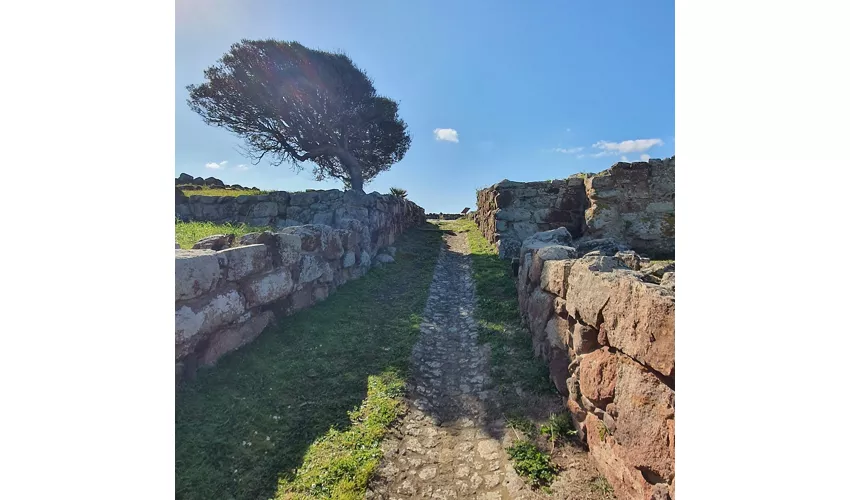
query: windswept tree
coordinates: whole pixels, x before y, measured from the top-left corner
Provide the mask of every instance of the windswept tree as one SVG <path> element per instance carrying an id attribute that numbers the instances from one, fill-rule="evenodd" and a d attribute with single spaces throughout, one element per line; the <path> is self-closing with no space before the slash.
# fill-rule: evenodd
<path id="1" fill-rule="evenodd" d="M 296 42 L 284 42 L 273 40 L 245 40 L 236 44 L 214 65 L 205 70 L 205 83 L 189 86 L 188 104 L 208 124 L 225 128 L 244 139 L 246 154 L 257 164 L 266 156 L 274 166 L 289 161 L 297 172 L 303 169 L 302 162 L 311 161 L 316 181 L 331 177 L 342 179 L 346 187 L 363 193 L 363 185 L 402 159 L 411 142 L 405 122 L 398 117 L 398 104 L 391 99 L 378 95 L 371 79 L 344 54 L 309 49 Z"/>

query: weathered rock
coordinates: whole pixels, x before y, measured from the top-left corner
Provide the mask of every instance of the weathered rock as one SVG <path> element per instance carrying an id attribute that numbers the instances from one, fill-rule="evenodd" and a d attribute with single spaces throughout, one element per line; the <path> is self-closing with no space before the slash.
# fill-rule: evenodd
<path id="1" fill-rule="evenodd" d="M 609 403 L 614 402 L 615 391 L 617 382 L 617 373 L 618 365 L 616 355 L 602 348 L 584 356 L 580 365 L 580 392 L 598 408 L 604 408 Z"/>
<path id="2" fill-rule="evenodd" d="M 227 328 L 218 331 L 211 335 L 204 350 L 200 356 L 200 364 L 207 366 L 213 365 L 225 354 L 241 347 L 256 339 L 269 324 L 273 318 L 273 313 L 269 311 L 252 315 L 243 322 Z"/>
<path id="3" fill-rule="evenodd" d="M 233 246 L 235 238 L 234 234 L 220 234 L 207 237 L 200 240 L 193 245 L 193 249 L 221 250 Z"/>
<path id="4" fill-rule="evenodd" d="M 259 274 L 271 268 L 272 264 L 271 256 L 266 245 L 260 244 L 254 244 L 226 249 L 219 252 L 217 254 L 225 279 L 229 281 L 235 281 L 240 280 L 252 274 Z"/>
<path id="5" fill-rule="evenodd" d="M 660 284 L 661 286 L 670 288 L 675 289 L 675 272 L 668 272 L 663 275 Z"/>
<path id="6" fill-rule="evenodd" d="M 674 369 L 675 304 L 672 296 L 664 293 L 662 288 L 641 281 L 636 273 L 615 269 L 605 272 L 592 270 L 600 258 L 585 258 L 575 261 L 568 277 L 569 286 L 565 297 L 568 307 L 580 321 L 599 330 L 603 323 L 608 343 L 625 354 L 665 375 L 671 375 Z M 616 318 L 614 322 L 606 322 L 605 317 Z"/>
<path id="7" fill-rule="evenodd" d="M 566 291 L 566 281 L 572 262 L 571 260 L 544 260 L 540 280 L 540 288 L 558 296 L 563 296 Z M 538 251 L 538 256 L 541 254 Z"/>
<path id="8" fill-rule="evenodd" d="M 243 285 L 243 290 L 248 303 L 248 307 L 251 308 L 261 305 L 270 303 L 287 295 L 294 289 L 294 283 L 288 269 L 284 268 L 278 268 L 267 274 L 255 277 Z"/>
<path id="9" fill-rule="evenodd" d="M 213 177 L 209 177 L 204 180 L 204 184 L 210 187 L 223 187 L 225 186 L 224 182 L 219 179 Z"/>
<path id="10" fill-rule="evenodd" d="M 394 257 L 395 257 L 397 251 L 396 247 L 392 246 L 389 246 L 385 248 L 385 249 L 388 254 Z"/>
<path id="11" fill-rule="evenodd" d="M 191 352 L 199 338 L 220 328 L 234 321 L 242 315 L 246 309 L 244 299 L 235 289 L 228 289 L 222 291 L 202 304 L 193 304 L 189 302 L 178 303 L 176 307 L 175 320 L 177 357 L 182 357 Z"/>
<path id="12" fill-rule="evenodd" d="M 223 278 L 218 258 L 214 251 L 204 250 L 176 250 L 175 271 L 176 300 L 184 300 L 191 299 L 210 292 L 219 282 Z"/>
<path id="13" fill-rule="evenodd" d="M 368 252 L 364 250 L 364 251 L 361 252 L 360 261 L 360 265 L 364 267 L 369 267 L 371 264 L 371 258 Z"/>
<path id="14" fill-rule="evenodd" d="M 638 272 L 644 266 L 649 264 L 650 260 L 639 255 L 635 251 L 632 250 L 628 251 L 620 251 L 613 256 L 624 263 L 624 265 Z"/>
<path id="15" fill-rule="evenodd" d="M 185 173 L 181 173 L 176 179 L 176 184 L 192 184 L 194 178 L 190 175 Z"/>
<path id="16" fill-rule="evenodd" d="M 583 256 L 595 251 L 601 255 L 610 256 L 615 256 L 618 252 L 629 251 L 628 246 L 612 238 L 583 238 L 575 241 L 575 247 L 579 256 Z"/>
<path id="17" fill-rule="evenodd" d="M 349 251 L 344 254 L 343 258 L 343 262 L 342 264 L 344 268 L 348 268 L 354 266 L 356 260 L 356 256 L 353 251 Z"/>
<path id="18" fill-rule="evenodd" d="M 390 255 L 388 254 L 378 254 L 375 259 L 379 262 L 386 264 L 395 262 L 394 258 Z"/>
<path id="19" fill-rule="evenodd" d="M 576 322 L 572 329 L 571 336 L 571 345 L 577 354 L 587 354 L 601 347 L 598 338 L 599 333 L 596 329 Z"/>

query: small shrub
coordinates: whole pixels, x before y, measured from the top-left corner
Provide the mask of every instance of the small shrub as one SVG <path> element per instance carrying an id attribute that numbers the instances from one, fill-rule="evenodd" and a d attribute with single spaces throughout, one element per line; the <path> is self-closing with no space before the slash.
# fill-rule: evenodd
<path id="1" fill-rule="evenodd" d="M 527 440 L 522 440 L 517 442 L 506 450 L 513 463 L 514 468 L 518 474 L 528 481 L 535 487 L 544 487 L 549 485 L 555 479 L 557 471 L 556 467 L 551 461 L 548 455 L 538 450 L 534 444 Z"/>
<path id="2" fill-rule="evenodd" d="M 537 429 L 533 422 L 529 419 L 520 415 L 512 415 L 507 417 L 507 426 L 512 429 L 519 431 L 529 436 L 533 436 L 537 434 Z"/>
<path id="3" fill-rule="evenodd" d="M 391 187 L 390 190 L 390 194 L 401 198 L 406 198 L 407 194 L 407 192 L 405 189 L 396 187 Z"/>
<path id="4" fill-rule="evenodd" d="M 605 496 L 612 496 L 614 492 L 612 487 L 606 478 L 600 476 L 595 478 L 591 482 L 591 488 L 597 491 Z"/>
<path id="5" fill-rule="evenodd" d="M 541 426 L 541 433 L 554 445 L 557 440 L 565 440 L 577 434 L 569 414 L 565 413 L 559 414 L 551 414 L 547 423 Z"/>

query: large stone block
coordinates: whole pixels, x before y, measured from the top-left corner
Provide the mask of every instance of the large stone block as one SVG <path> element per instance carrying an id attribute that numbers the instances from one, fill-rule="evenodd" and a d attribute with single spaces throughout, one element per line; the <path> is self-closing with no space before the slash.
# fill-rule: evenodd
<path id="1" fill-rule="evenodd" d="M 265 244 L 253 244 L 244 246 L 235 247 L 223 250 L 217 253 L 226 280 L 231 281 L 236 281 L 255 274 L 259 274 L 271 268 L 272 260 L 267 247 Z"/>
<path id="2" fill-rule="evenodd" d="M 261 202 L 254 204 L 252 208 L 249 213 L 249 216 L 253 218 L 269 218 L 278 216 L 278 204 L 275 202 L 267 201 L 265 202 Z"/>
<path id="3" fill-rule="evenodd" d="M 315 256 L 310 254 L 301 256 L 300 271 L 298 281 L 301 284 L 316 280 L 326 272 L 325 263 Z"/>
<path id="4" fill-rule="evenodd" d="M 618 379 L 618 361 L 616 355 L 604 349 L 600 349 L 585 355 L 581 360 L 580 369 L 580 393 L 598 408 L 605 408 L 607 404 L 614 402 L 615 392 Z"/>
<path id="5" fill-rule="evenodd" d="M 675 365 L 675 301 L 669 289 L 641 281 L 636 273 L 630 270 L 614 268 L 606 272 L 593 270 L 599 267 L 599 261 L 607 257 L 585 257 L 574 262 L 568 277 L 569 286 L 565 297 L 573 316 L 588 325 L 605 332 L 609 344 L 625 354 L 665 375 L 672 375 Z"/>
<path id="6" fill-rule="evenodd" d="M 222 356 L 243 346 L 256 339 L 271 322 L 274 317 L 271 311 L 251 315 L 250 313 L 245 321 L 219 330 L 211 335 L 203 351 L 199 356 L 200 364 L 205 366 L 214 365 Z"/>
<path id="7" fill-rule="evenodd" d="M 528 318 L 529 328 L 534 336 L 540 335 L 545 336 L 545 328 L 553 311 L 554 296 L 537 288 L 530 294 L 528 301 Z"/>
<path id="8" fill-rule="evenodd" d="M 277 254 L 279 265 L 286 267 L 290 266 L 300 261 L 302 249 L 302 240 L 300 234 L 275 233 L 276 240 Z"/>
<path id="9" fill-rule="evenodd" d="M 567 283 L 567 277 L 573 260 L 544 260 L 540 280 L 540 287 L 544 290 L 561 297 L 565 295 Z"/>
<path id="10" fill-rule="evenodd" d="M 175 300 L 185 300 L 198 297 L 213 290 L 222 278 L 221 268 L 216 252 L 209 250 L 175 250 L 175 281 L 176 293 Z"/>
<path id="11" fill-rule="evenodd" d="M 288 269 L 282 267 L 274 270 L 270 273 L 252 278 L 245 283 L 242 288 L 248 303 L 248 307 L 252 308 L 260 305 L 267 304 L 284 297 L 291 293 L 294 287 L 294 283 Z"/>
<path id="12" fill-rule="evenodd" d="M 177 358 L 182 357 L 190 353 L 200 338 L 238 319 L 246 310 L 245 301 L 236 289 L 231 288 L 201 299 L 189 302 L 181 302 L 176 305 L 175 320 Z"/>

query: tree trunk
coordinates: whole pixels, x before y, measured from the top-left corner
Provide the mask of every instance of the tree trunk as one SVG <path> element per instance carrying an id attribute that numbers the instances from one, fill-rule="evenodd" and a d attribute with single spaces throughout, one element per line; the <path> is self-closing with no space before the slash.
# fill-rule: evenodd
<path id="1" fill-rule="evenodd" d="M 364 193 L 363 186 L 362 168 L 358 160 L 346 150 L 340 150 L 338 157 L 347 170 L 349 175 L 349 180 L 351 185 L 351 189 L 359 193 Z"/>

